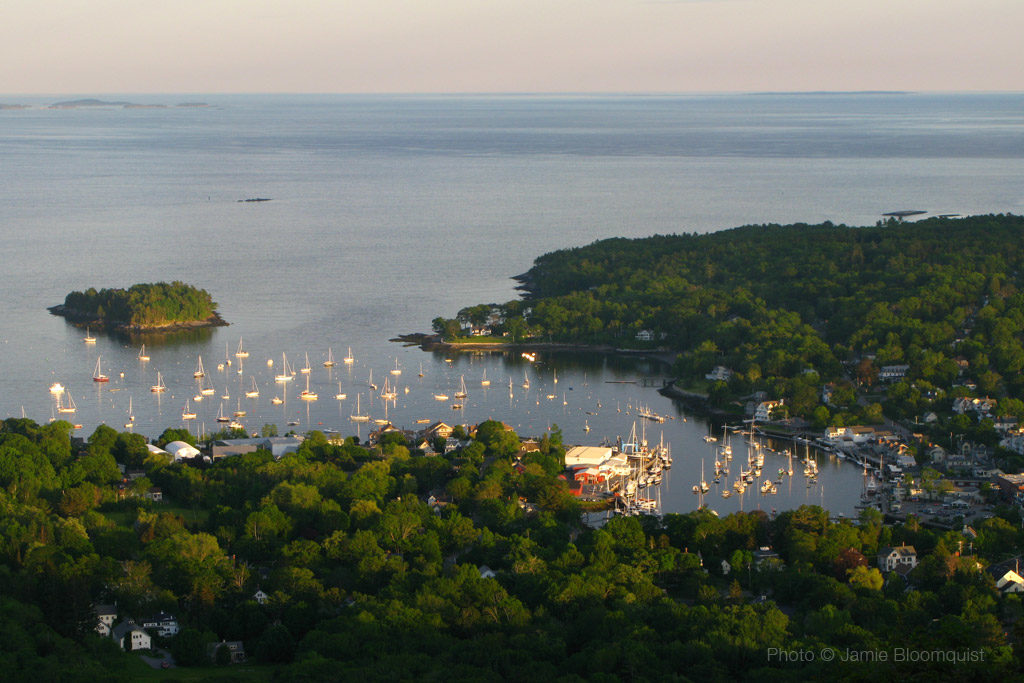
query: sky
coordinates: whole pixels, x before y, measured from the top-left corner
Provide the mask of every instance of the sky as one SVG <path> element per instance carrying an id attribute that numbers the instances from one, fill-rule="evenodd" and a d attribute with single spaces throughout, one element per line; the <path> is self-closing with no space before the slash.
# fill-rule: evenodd
<path id="1" fill-rule="evenodd" d="M 1024 91 L 1024 55 L 1019 34 L 1024 25 L 1024 0 L 149 0 L 2 0 L 0 8 L 0 93 L 41 94 L 80 93 L 248 93 L 703 92 L 902 90 L 927 91 Z"/>

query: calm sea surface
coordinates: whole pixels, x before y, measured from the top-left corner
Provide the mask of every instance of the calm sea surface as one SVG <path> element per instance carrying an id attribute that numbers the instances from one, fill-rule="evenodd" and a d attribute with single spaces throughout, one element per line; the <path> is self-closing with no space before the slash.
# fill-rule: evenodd
<path id="1" fill-rule="evenodd" d="M 697 505 L 689 488 L 714 461 L 702 437 L 709 427 L 642 384 L 645 376 L 659 382 L 664 370 L 650 364 L 596 356 L 542 356 L 537 365 L 501 355 L 445 358 L 386 341 L 397 333 L 428 330 L 432 318 L 481 301 L 501 302 L 516 297 L 510 276 L 524 272 L 541 253 L 607 237 L 713 231 L 750 223 L 805 221 L 872 225 L 886 210 L 921 209 L 936 213 L 1024 212 L 1024 95 L 695 96 L 643 97 L 213 96 L 109 96 L 138 103 L 208 102 L 210 107 L 48 109 L 46 105 L 69 97 L 0 97 L 0 102 L 30 104 L 32 108 L 0 111 L 0 298 L 0 416 L 52 417 L 51 383 L 69 387 L 86 434 L 102 421 L 123 430 L 130 396 L 138 432 L 154 437 L 168 425 L 213 430 L 218 409 L 246 411 L 246 427 L 318 428 L 365 435 L 369 427 L 348 420 L 357 411 L 384 418 L 384 406 L 367 381 L 397 383 L 398 399 L 386 415 L 403 427 L 422 419 L 473 422 L 490 417 L 506 420 L 522 434 L 538 434 L 557 423 L 571 443 L 593 443 L 630 431 L 638 404 L 674 418 L 647 428 L 648 439 L 670 441 L 677 462 L 661 491 L 665 511 L 685 511 Z M 150 362 L 138 362 L 138 342 L 100 335 L 96 346 L 82 343 L 83 332 L 46 312 L 70 290 L 179 279 L 210 290 L 230 327 L 146 341 Z M 823 459 L 821 485 L 808 490 L 799 476 L 772 497 L 712 498 L 717 510 L 785 508 L 812 501 L 851 515 L 862 481 L 856 469 Z M 284 353 L 299 368 L 309 356 L 314 404 L 298 400 L 305 375 L 284 386 L 273 383 Z M 191 374 L 201 354 L 216 394 L 192 405 L 199 418 L 183 424 L 181 409 L 198 391 Z M 463 375 L 470 394 L 461 412 L 433 399 L 434 393 L 454 394 Z M 357 362 L 328 371 L 321 364 L 330 349 L 339 361 L 350 346 Z M 101 386 L 90 381 L 98 357 L 112 382 Z M 162 397 L 149 393 L 158 371 L 170 388 Z M 241 337 L 251 354 L 241 367 L 233 355 Z M 780 456 L 768 455 L 767 473 L 784 464 Z M 243 397 L 255 379 L 260 398 Z M 273 198 L 265 203 L 238 203 L 249 197 Z M 233 364 L 218 372 L 229 350 Z"/>

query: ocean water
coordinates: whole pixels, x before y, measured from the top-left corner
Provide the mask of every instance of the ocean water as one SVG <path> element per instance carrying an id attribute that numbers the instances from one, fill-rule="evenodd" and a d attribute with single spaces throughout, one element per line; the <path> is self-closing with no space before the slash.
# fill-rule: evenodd
<path id="1" fill-rule="evenodd" d="M 664 369 L 646 362 L 595 356 L 543 356 L 535 366 L 513 356 L 466 355 L 447 359 L 387 341 L 398 333 L 429 330 L 430 319 L 482 301 L 502 302 L 517 296 L 510 276 L 526 271 L 538 254 L 607 237 L 712 231 L 752 223 L 820 222 L 873 225 L 886 210 L 913 209 L 959 214 L 1024 211 L 1024 95 L 861 95 L 598 96 L 110 96 L 147 105 L 203 100 L 207 107 L 51 109 L 46 105 L 69 97 L 0 97 L 0 102 L 30 104 L 30 108 L 0 110 L 0 298 L 0 415 L 50 419 L 53 402 L 47 387 L 58 380 L 73 393 L 85 434 L 102 421 L 122 430 L 131 396 L 139 432 L 155 437 L 167 425 L 213 430 L 222 394 L 225 412 L 244 408 L 246 427 L 323 428 L 364 435 L 369 427 L 349 422 L 359 394 L 362 411 L 383 418 L 384 407 L 367 382 L 397 381 L 399 397 L 387 416 L 403 427 L 422 419 L 473 422 L 490 417 L 506 420 L 524 434 L 539 434 L 556 422 L 571 443 L 592 443 L 629 432 L 638 404 L 674 418 L 647 434 L 671 442 L 677 463 L 662 493 L 665 510 L 689 510 L 697 504 L 689 491 L 710 451 L 700 438 L 709 427 L 642 384 L 663 380 Z M 101 335 L 95 346 L 82 343 L 83 332 L 45 311 L 72 290 L 176 279 L 210 290 L 230 327 L 146 340 L 150 363 L 136 360 L 139 341 Z M 809 500 L 849 513 L 860 489 L 859 472 L 836 464 L 822 475 L 823 490 L 799 490 L 744 504 L 784 508 Z M 284 387 L 273 382 L 283 354 L 300 367 L 309 354 L 316 403 L 298 401 L 304 375 Z M 182 407 L 197 392 L 191 372 L 201 354 L 217 394 L 193 406 L 199 419 L 182 423 Z M 471 393 L 460 412 L 432 398 L 435 393 L 453 394 L 463 375 Z M 243 364 L 215 370 L 242 337 L 251 355 Z M 330 347 L 338 359 L 351 347 L 357 363 L 328 371 L 320 365 Z M 101 387 L 90 380 L 98 356 L 113 381 Z M 158 370 L 170 388 L 165 396 L 148 392 Z M 262 395 L 254 401 L 241 396 L 255 378 Z M 715 505 L 723 513 L 741 506 L 736 497 Z M 271 202 L 239 203 L 250 197 L 271 197 Z M 479 385 L 485 369 L 492 386 Z M 389 375 L 397 360 L 403 375 Z"/>

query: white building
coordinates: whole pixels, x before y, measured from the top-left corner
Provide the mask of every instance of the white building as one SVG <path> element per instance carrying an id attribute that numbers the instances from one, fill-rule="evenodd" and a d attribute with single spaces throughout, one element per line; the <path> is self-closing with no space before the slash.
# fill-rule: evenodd
<path id="1" fill-rule="evenodd" d="M 201 452 L 193 446 L 183 441 L 174 441 L 167 444 L 164 449 L 172 458 L 174 462 L 179 462 L 184 459 L 191 459 L 201 455 Z"/>
<path id="2" fill-rule="evenodd" d="M 897 547 L 886 547 L 881 550 L 878 555 L 878 563 L 879 569 L 886 572 L 895 571 L 904 573 L 917 566 L 917 557 L 915 548 L 911 546 L 902 545 Z"/>
<path id="3" fill-rule="evenodd" d="M 127 651 L 146 650 L 151 649 L 151 638 L 149 634 L 137 625 L 134 621 L 128 620 L 114 627 L 111 632 L 111 636 L 114 640 L 123 650 Z"/>
<path id="4" fill-rule="evenodd" d="M 565 458 L 565 465 L 569 468 L 581 466 L 600 466 L 612 457 L 612 448 L 608 447 L 578 446 L 574 446 L 567 451 Z"/>

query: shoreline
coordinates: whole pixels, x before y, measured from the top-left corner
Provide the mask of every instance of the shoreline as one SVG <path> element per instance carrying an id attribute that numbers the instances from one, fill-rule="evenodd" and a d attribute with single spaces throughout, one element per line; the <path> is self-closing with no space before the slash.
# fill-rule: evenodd
<path id="1" fill-rule="evenodd" d="M 62 304 L 46 308 L 51 314 L 63 318 L 72 324 L 78 326 L 87 325 L 108 331 L 133 334 L 162 333 L 184 330 L 211 327 L 221 327 L 230 325 L 216 312 L 205 320 L 185 321 L 156 326 L 148 326 L 132 325 L 119 321 L 107 320 L 71 309 Z"/>

